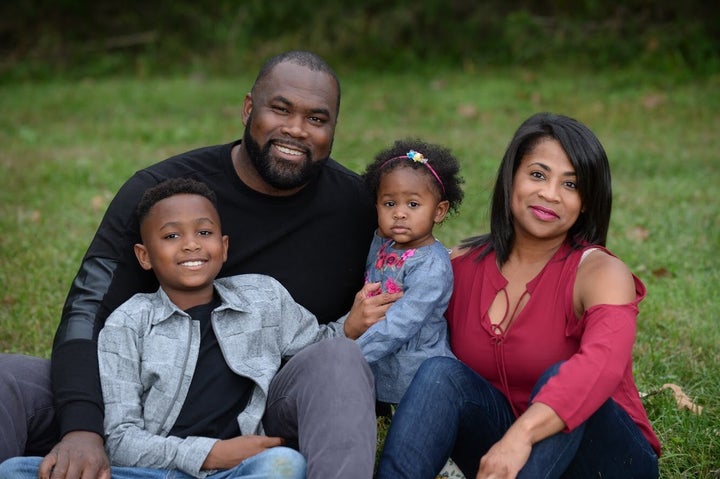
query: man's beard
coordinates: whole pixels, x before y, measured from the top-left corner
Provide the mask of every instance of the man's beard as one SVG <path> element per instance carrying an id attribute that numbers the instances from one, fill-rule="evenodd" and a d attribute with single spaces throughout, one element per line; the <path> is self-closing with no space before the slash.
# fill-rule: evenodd
<path id="1" fill-rule="evenodd" d="M 272 187 L 279 190 L 288 190 L 300 187 L 306 184 L 318 175 L 327 161 L 327 157 L 313 162 L 309 149 L 304 149 L 305 157 L 301 163 L 295 163 L 272 157 L 270 151 L 272 142 L 267 143 L 261 148 L 260 144 L 250 135 L 251 125 L 251 120 L 249 117 L 243 137 L 243 143 L 251 162 L 262 179 Z"/>

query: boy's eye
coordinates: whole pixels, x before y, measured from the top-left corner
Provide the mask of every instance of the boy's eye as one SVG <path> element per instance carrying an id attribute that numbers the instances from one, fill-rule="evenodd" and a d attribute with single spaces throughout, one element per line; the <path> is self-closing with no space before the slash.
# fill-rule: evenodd
<path id="1" fill-rule="evenodd" d="M 167 239 L 174 239 L 179 237 L 179 234 L 175 233 L 169 233 L 162 238 Z"/>

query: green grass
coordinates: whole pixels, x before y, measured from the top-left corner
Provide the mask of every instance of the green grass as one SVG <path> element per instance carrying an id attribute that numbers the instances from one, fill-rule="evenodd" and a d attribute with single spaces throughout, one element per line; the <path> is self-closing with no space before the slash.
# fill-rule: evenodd
<path id="1" fill-rule="evenodd" d="M 693 78 L 664 76 L 630 70 L 595 73 L 547 67 L 544 71 L 516 69 L 456 71 L 413 70 L 405 74 L 373 76 L 359 72 L 343 74 L 343 103 L 334 151 L 335 158 L 359 172 L 375 153 L 399 137 L 416 136 L 451 147 L 461 160 L 467 195 L 459 213 L 439 228 L 436 235 L 450 246 L 465 237 L 486 230 L 488 197 L 499 160 L 516 126 L 534 111 L 547 110 L 567 114 L 589 124 L 605 145 L 613 168 L 614 206 L 608 245 L 645 281 L 650 293 L 641 306 L 635 355 L 635 372 L 639 390 L 649 393 L 644 402 L 665 449 L 660 465 L 662 478 L 703 478 L 720 476 L 720 326 L 720 304 L 716 298 L 720 283 L 720 154 L 720 77 Z M 7 84 L 0 87 L 0 351 L 28 353 L 47 357 L 67 289 L 104 210 L 117 188 L 134 170 L 189 148 L 232 140 L 241 135 L 240 106 L 253 76 L 237 78 L 110 79 L 101 81 Z M 704 410 L 701 416 L 677 409 L 669 391 L 660 389 L 664 383 L 677 383 Z"/>

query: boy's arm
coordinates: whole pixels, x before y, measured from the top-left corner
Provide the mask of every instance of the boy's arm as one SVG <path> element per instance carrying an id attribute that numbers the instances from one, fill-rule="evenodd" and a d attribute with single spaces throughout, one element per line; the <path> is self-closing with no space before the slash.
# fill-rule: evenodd
<path id="1" fill-rule="evenodd" d="M 100 332 L 98 342 L 98 356 L 105 410 L 106 447 L 113 464 L 120 466 L 172 469 L 178 469 L 196 477 L 204 477 L 209 471 L 202 470 L 205 460 L 218 439 L 203 437 L 188 437 L 183 439 L 171 436 L 166 437 L 148 432 L 143 415 L 148 413 L 143 404 L 144 387 L 141 380 L 141 361 L 138 345 L 142 340 L 132 317 L 120 311 L 116 311 L 109 317 L 105 326 Z"/>

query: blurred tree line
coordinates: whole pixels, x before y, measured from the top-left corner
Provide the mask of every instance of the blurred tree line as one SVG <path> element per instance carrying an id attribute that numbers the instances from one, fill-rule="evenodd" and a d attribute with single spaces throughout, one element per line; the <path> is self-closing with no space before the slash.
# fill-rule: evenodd
<path id="1" fill-rule="evenodd" d="M 664 72 L 686 71 L 696 75 L 720 72 L 720 2 L 703 0 L 626 0 L 617 3 L 600 0 L 395 0 L 357 0 L 344 5 L 329 0 L 232 0 L 158 1 L 11 0 L 0 3 L 0 76 L 11 79 L 63 76 L 121 74 L 147 75 L 197 71 L 214 74 L 228 74 L 249 69 L 253 70 L 269 55 L 285 49 L 301 48 L 317 51 L 339 69 L 356 68 L 391 70 L 419 63 L 467 68 L 485 65 L 510 65 L 569 64 L 586 68 L 611 68 L 632 65 Z"/>

